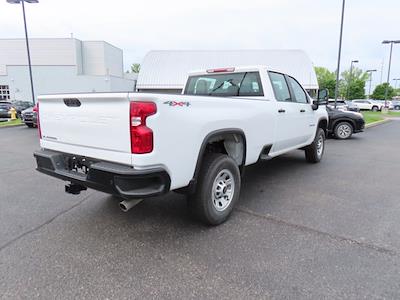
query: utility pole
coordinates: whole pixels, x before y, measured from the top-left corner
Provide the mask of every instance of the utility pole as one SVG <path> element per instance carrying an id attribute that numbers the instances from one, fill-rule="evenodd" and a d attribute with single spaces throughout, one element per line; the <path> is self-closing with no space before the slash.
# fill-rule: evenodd
<path id="1" fill-rule="evenodd" d="M 357 63 L 360 61 L 356 60 L 352 60 L 351 63 L 349 78 L 349 81 L 347 85 L 346 94 L 346 100 L 350 100 L 348 99 L 349 97 L 349 92 L 352 79 L 352 73 L 353 67 L 353 63 Z"/>
<path id="2" fill-rule="evenodd" d="M 340 30 L 339 43 L 338 56 L 336 73 L 336 77 L 335 94 L 335 101 L 334 105 L 335 109 L 337 107 L 338 89 L 339 85 L 340 65 L 341 56 L 342 40 L 343 28 L 344 18 L 345 4 L 345 0 L 343 0 L 342 3 L 342 8 L 341 21 Z"/>
<path id="3" fill-rule="evenodd" d="M 372 72 L 376 72 L 378 70 L 374 69 L 369 70 L 365 71 L 369 74 L 369 86 L 368 99 L 370 98 L 371 92 L 372 75 Z"/>
<path id="4" fill-rule="evenodd" d="M 22 6 L 23 15 L 25 34 L 25 38 L 27 51 L 28 63 L 31 88 L 32 100 L 33 104 L 35 104 L 35 100 L 34 89 L 32 71 L 31 61 L 29 44 L 27 27 L 25 11 L 25 2 L 30 3 L 38 3 L 38 0 L 7 0 L 8 3 L 13 4 L 20 4 L 21 2 Z"/>
<path id="5" fill-rule="evenodd" d="M 390 76 L 391 62 L 392 56 L 393 44 L 399 44 L 400 42 L 400 40 L 385 40 L 381 43 L 384 44 L 390 44 L 390 48 L 389 63 L 388 67 L 387 82 L 386 80 L 387 85 L 385 89 L 385 107 L 387 107 L 387 101 L 388 91 L 390 83 Z"/>

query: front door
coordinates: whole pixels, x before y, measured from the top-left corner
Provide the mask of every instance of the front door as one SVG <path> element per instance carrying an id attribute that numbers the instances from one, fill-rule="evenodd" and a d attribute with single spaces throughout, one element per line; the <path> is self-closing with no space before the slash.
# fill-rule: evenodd
<path id="1" fill-rule="evenodd" d="M 316 129 L 314 114 L 315 113 L 311 105 L 311 100 L 302 87 L 293 77 L 287 76 L 287 80 L 292 97 L 295 101 L 297 113 L 297 117 L 299 118 L 299 127 L 297 128 L 297 132 L 298 136 L 297 143 L 299 145 L 306 143 L 314 134 Z"/>
<path id="2" fill-rule="evenodd" d="M 299 144 L 299 132 L 298 130 L 302 125 L 299 105 L 295 102 L 295 98 L 292 97 L 285 75 L 275 72 L 268 72 L 277 102 L 276 107 L 277 123 L 274 142 L 271 152 L 279 152 L 294 147 Z"/>

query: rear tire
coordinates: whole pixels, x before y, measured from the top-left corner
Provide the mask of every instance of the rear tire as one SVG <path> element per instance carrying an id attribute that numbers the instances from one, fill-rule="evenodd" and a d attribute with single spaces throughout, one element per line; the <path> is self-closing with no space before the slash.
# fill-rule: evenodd
<path id="1" fill-rule="evenodd" d="M 230 157 L 224 154 L 216 153 L 206 154 L 199 174 L 196 192 L 188 201 L 188 205 L 190 210 L 199 220 L 208 225 L 218 225 L 226 221 L 230 215 L 235 204 L 239 199 L 241 180 L 239 168 L 234 160 Z"/>
<path id="2" fill-rule="evenodd" d="M 322 128 L 318 128 L 318 129 L 313 142 L 308 146 L 305 149 L 305 155 L 307 162 L 312 163 L 316 163 L 320 162 L 323 156 L 324 151 L 325 147 L 325 133 L 323 129 Z"/>
<path id="3" fill-rule="evenodd" d="M 26 124 L 27 127 L 32 128 L 35 126 L 32 124 Z"/>
<path id="4" fill-rule="evenodd" d="M 373 106 L 372 109 L 372 111 L 376 112 L 380 110 L 379 109 L 377 106 Z"/>
<path id="5" fill-rule="evenodd" d="M 346 122 L 339 122 L 339 123 L 335 125 L 334 134 L 337 139 L 343 139 L 341 140 L 348 139 L 352 136 L 354 129 L 353 131 L 353 127 L 350 123 Z"/>

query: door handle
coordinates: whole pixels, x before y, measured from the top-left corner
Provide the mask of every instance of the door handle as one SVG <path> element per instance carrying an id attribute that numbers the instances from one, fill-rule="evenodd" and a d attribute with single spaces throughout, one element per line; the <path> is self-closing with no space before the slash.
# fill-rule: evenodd
<path id="1" fill-rule="evenodd" d="M 301 109 L 300 112 L 303 113 L 305 112 L 305 109 Z"/>
<path id="2" fill-rule="evenodd" d="M 285 110 L 283 109 L 279 109 L 278 112 L 281 113 L 285 113 Z"/>

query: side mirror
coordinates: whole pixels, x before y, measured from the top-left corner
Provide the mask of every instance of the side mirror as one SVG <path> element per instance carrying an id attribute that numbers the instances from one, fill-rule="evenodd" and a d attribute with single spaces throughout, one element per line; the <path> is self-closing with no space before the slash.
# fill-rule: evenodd
<path id="1" fill-rule="evenodd" d="M 317 95 L 318 103 L 321 105 L 327 104 L 329 99 L 329 91 L 326 89 L 322 89 L 318 91 L 318 97 Z"/>
<path id="2" fill-rule="evenodd" d="M 321 89 L 320 91 L 319 89 L 317 96 L 317 100 L 314 100 L 312 105 L 312 109 L 315 110 L 317 110 L 320 104 L 321 105 L 325 105 L 328 103 L 329 97 L 329 91 L 326 89 Z"/>

